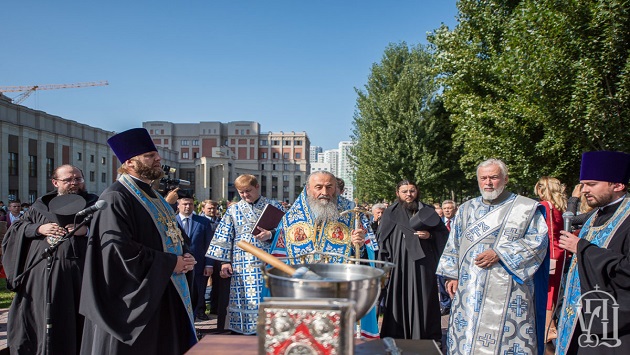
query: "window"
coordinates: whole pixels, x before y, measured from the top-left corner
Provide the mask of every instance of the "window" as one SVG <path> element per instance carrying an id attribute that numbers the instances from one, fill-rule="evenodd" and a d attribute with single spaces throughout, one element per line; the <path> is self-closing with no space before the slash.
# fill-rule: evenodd
<path id="1" fill-rule="evenodd" d="M 33 190 L 29 190 L 28 201 L 29 204 L 33 204 L 36 200 L 37 198 L 37 191 Z"/>
<path id="2" fill-rule="evenodd" d="M 181 146 L 188 146 L 189 143 L 188 140 L 181 140 Z"/>
<path id="3" fill-rule="evenodd" d="M 268 155 L 267 156 L 267 152 L 261 152 L 261 159 L 267 159 Z"/>
<path id="4" fill-rule="evenodd" d="M 288 182 L 289 180 L 289 175 L 283 175 L 283 181 Z"/>
<path id="5" fill-rule="evenodd" d="M 46 161 L 46 177 L 52 177 L 55 165 L 54 164 L 54 159 L 52 158 L 47 158 Z"/>
<path id="6" fill-rule="evenodd" d="M 278 152 L 274 152 L 273 154 L 272 152 L 272 157 L 273 159 L 277 159 L 279 158 L 279 154 Z"/>
<path id="7" fill-rule="evenodd" d="M 187 152 L 183 152 L 182 155 L 182 159 L 189 159 L 189 153 Z"/>
<path id="8" fill-rule="evenodd" d="M 289 193 L 289 187 L 287 186 L 283 186 L 283 192 L 285 193 Z"/>
<path id="9" fill-rule="evenodd" d="M 284 145 L 288 146 L 291 145 L 291 141 L 289 140 L 284 140 Z"/>
<path id="10" fill-rule="evenodd" d="M 247 136 L 248 135 L 250 134 L 250 130 L 248 128 L 246 131 Z"/>
<path id="11" fill-rule="evenodd" d="M 261 164 L 261 170 L 264 171 L 265 169 L 265 164 Z"/>
<path id="12" fill-rule="evenodd" d="M 302 145 L 302 141 L 300 140 L 296 140 L 295 143 L 296 146 L 300 146 Z"/>
<path id="13" fill-rule="evenodd" d="M 90 171 L 89 174 L 91 183 L 92 182 L 96 181 L 95 180 L 95 173 L 94 171 Z"/>
<path id="14" fill-rule="evenodd" d="M 301 159 L 301 153 L 297 152 L 295 154 L 295 159 Z"/>
<path id="15" fill-rule="evenodd" d="M 37 177 L 37 157 L 35 156 L 29 155 L 29 161 L 28 165 L 29 177 Z"/>
<path id="16" fill-rule="evenodd" d="M 288 153 L 283 153 L 283 159 L 289 159 L 290 154 Z"/>
<path id="17" fill-rule="evenodd" d="M 195 172 L 193 171 L 189 171 L 187 173 L 186 171 L 187 180 L 192 184 L 190 185 L 194 185 L 195 177 Z"/>
<path id="18" fill-rule="evenodd" d="M 168 139 L 165 139 L 163 140 L 164 144 L 163 142 L 164 145 L 168 145 L 169 143 Z"/>
<path id="19" fill-rule="evenodd" d="M 101 182 L 104 183 L 106 182 L 106 173 L 102 173 L 101 176 Z"/>
<path id="20" fill-rule="evenodd" d="M 90 155 L 90 163 L 94 163 L 95 161 L 95 157 L 94 155 Z"/>
<path id="21" fill-rule="evenodd" d="M 164 134 L 164 130 L 162 128 L 161 132 L 162 136 Z"/>
<path id="22" fill-rule="evenodd" d="M 278 140 L 272 140 L 272 145 L 276 146 L 279 145 L 280 145 L 280 141 Z"/>
<path id="23" fill-rule="evenodd" d="M 199 146 L 199 141 L 198 139 L 194 139 L 193 141 L 192 139 L 192 146 Z"/>
<path id="24" fill-rule="evenodd" d="M 198 152 L 194 152 L 193 155 L 195 159 L 201 158 L 200 157 L 200 153 Z"/>
<path id="25" fill-rule="evenodd" d="M 276 168 L 276 164 L 272 164 L 272 170 L 274 170 L 275 172 Z"/>
<path id="26" fill-rule="evenodd" d="M 154 135 L 154 131 L 152 128 L 150 131 L 151 136 L 153 133 Z"/>
<path id="27" fill-rule="evenodd" d="M 264 139 L 261 139 L 260 142 L 260 146 L 267 146 L 268 144 L 268 140 Z"/>
<path id="28" fill-rule="evenodd" d="M 283 169 L 284 167 L 285 172 L 286 171 L 290 170 L 290 165 L 288 164 L 284 164 Z"/>
<path id="29" fill-rule="evenodd" d="M 8 171 L 10 176 L 17 176 L 18 174 L 18 154 L 13 152 L 9 152 Z"/>
<path id="30" fill-rule="evenodd" d="M 82 159 L 82 154 L 83 153 L 79 152 L 77 154 L 77 161 L 81 161 Z"/>
<path id="31" fill-rule="evenodd" d="M 106 157 L 102 157 L 101 160 L 101 164 L 104 165 L 106 164 Z"/>
<path id="32" fill-rule="evenodd" d="M 241 135 L 244 135 L 245 134 L 245 130 L 243 129 L 241 129 L 240 132 Z"/>

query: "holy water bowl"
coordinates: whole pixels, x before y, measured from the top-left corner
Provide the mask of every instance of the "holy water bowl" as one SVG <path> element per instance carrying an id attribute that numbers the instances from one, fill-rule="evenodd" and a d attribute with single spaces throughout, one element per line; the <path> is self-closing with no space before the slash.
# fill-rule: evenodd
<path id="1" fill-rule="evenodd" d="M 354 300 L 355 304 L 356 319 L 361 319 L 374 305 L 378 299 L 382 284 L 393 264 L 380 261 L 370 261 L 377 267 L 369 265 L 367 260 L 352 259 L 348 258 L 349 261 L 359 263 L 325 263 L 327 262 L 297 264 L 292 266 L 296 268 L 306 267 L 322 278 L 320 279 L 306 279 L 294 278 L 276 268 L 262 267 L 272 297 L 286 297 L 299 299 L 312 298 L 344 298 Z"/>

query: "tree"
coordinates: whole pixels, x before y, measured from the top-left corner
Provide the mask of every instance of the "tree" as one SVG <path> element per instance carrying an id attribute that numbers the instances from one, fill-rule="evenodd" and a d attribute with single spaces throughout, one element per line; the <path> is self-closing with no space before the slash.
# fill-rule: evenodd
<path id="1" fill-rule="evenodd" d="M 607 149 L 630 151 L 629 120 L 628 45 L 630 38 L 630 1 L 564 0 L 517 1 L 483 0 L 462 0 L 458 2 L 460 23 L 453 31 L 443 26 L 428 38 L 435 52 L 444 90 L 443 95 L 444 104 L 455 125 L 454 143 L 464 150 L 459 166 L 472 177 L 476 163 L 490 157 L 502 158 L 511 169 L 511 181 L 517 190 L 528 192 L 541 175 L 553 175 L 570 184 L 577 180 L 582 151 Z"/>
<path id="2" fill-rule="evenodd" d="M 395 196 L 395 186 L 400 180 L 407 179 L 415 180 L 425 197 L 442 196 L 452 184 L 446 178 L 451 176 L 460 169 L 452 169 L 459 157 L 451 157 L 450 135 L 452 131 L 448 117 L 436 96 L 438 88 L 435 81 L 434 62 L 432 54 L 420 45 L 409 49 L 406 43 L 391 44 L 386 48 L 381 63 L 374 63 L 364 91 L 356 90 L 358 96 L 354 119 L 353 140 L 355 144 L 352 151 L 356 168 L 355 183 L 355 193 L 363 201 L 373 202 L 383 200 L 392 200 Z"/>

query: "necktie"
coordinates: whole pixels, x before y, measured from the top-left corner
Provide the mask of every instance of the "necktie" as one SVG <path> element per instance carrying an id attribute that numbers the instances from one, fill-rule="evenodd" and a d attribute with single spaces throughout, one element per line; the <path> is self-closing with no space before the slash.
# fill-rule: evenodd
<path id="1" fill-rule="evenodd" d="M 450 232 L 451 228 L 451 220 L 449 219 L 447 219 L 446 227 L 449 232 Z"/>
<path id="2" fill-rule="evenodd" d="M 182 221 L 183 228 L 184 230 L 187 234 L 189 233 L 188 224 L 188 219 L 190 218 L 184 218 Z"/>

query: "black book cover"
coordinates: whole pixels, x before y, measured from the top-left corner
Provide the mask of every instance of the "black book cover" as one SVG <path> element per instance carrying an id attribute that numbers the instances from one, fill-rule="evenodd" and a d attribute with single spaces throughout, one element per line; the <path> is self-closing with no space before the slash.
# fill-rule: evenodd
<path id="1" fill-rule="evenodd" d="M 285 213 L 281 210 L 271 204 L 267 204 L 264 209 L 262 213 L 258 219 L 251 232 L 254 236 L 261 232 L 258 227 L 260 227 L 266 230 L 271 230 L 276 228 L 281 220 Z"/>

